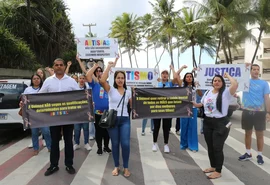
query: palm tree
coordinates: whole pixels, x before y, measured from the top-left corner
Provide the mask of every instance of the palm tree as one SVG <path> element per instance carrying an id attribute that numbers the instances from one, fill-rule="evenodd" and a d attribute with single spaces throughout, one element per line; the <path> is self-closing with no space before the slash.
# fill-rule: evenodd
<path id="1" fill-rule="evenodd" d="M 175 66 L 174 65 L 173 56 L 173 45 L 172 41 L 174 36 L 175 28 L 175 23 L 174 21 L 179 11 L 174 11 L 174 8 L 175 0 L 156 0 L 156 2 L 154 4 L 150 2 L 149 2 L 151 5 L 153 9 L 153 24 L 157 26 L 157 30 L 156 30 L 155 34 L 166 35 L 168 39 L 168 46 L 167 48 L 171 58 L 171 65 Z"/>
<path id="2" fill-rule="evenodd" d="M 148 13 L 149 14 L 145 14 L 142 18 L 141 25 L 142 23 L 143 32 L 143 36 L 146 40 L 146 46 L 145 50 L 146 48 L 147 60 L 147 68 L 149 68 L 149 48 L 151 45 L 151 35 L 153 31 L 152 20 L 152 15 Z"/>
<path id="3" fill-rule="evenodd" d="M 259 46 L 261 39 L 263 31 L 264 32 L 266 33 L 270 33 L 270 1 L 268 0 L 259 0 L 254 3 L 254 9 L 253 7 L 256 17 L 256 22 L 251 22 L 252 24 L 256 23 L 259 25 L 258 30 L 259 28 L 259 33 L 257 45 L 251 62 L 253 64 L 255 60 Z"/>
<path id="4" fill-rule="evenodd" d="M 131 69 L 132 67 L 132 58 L 131 58 L 134 53 L 136 49 L 135 48 L 140 44 L 136 43 L 141 39 L 137 39 L 140 32 L 140 22 L 139 24 L 140 19 L 135 15 L 127 13 L 123 13 L 122 16 L 118 16 L 112 23 L 112 27 L 110 28 L 111 32 L 109 35 L 113 38 L 117 38 L 118 40 L 121 44 L 120 46 L 125 48 L 125 50 L 121 54 L 128 53 Z"/>

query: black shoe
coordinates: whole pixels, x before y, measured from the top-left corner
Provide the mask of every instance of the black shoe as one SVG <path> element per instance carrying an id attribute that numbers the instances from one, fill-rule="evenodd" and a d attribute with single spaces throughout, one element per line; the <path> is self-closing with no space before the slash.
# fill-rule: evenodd
<path id="1" fill-rule="evenodd" d="M 55 166 L 50 166 L 47 170 L 44 175 L 47 176 L 48 176 L 54 173 L 59 170 L 59 167 L 58 166 L 54 167 Z"/>
<path id="2" fill-rule="evenodd" d="M 111 153 L 112 152 L 110 148 L 108 147 L 104 147 L 103 152 L 106 153 Z"/>
<path id="3" fill-rule="evenodd" d="M 75 172 L 75 169 L 71 166 L 68 167 L 67 165 L 66 170 L 69 174 L 75 174 L 76 170 Z"/>
<path id="4" fill-rule="evenodd" d="M 97 151 L 98 156 L 99 155 L 102 155 L 103 153 L 102 149 L 100 147 Z"/>

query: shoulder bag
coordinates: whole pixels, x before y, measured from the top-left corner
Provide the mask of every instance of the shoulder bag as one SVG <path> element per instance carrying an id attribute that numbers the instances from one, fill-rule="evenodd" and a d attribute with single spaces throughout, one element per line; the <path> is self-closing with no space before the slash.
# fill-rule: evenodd
<path id="1" fill-rule="evenodd" d="M 99 125 L 102 128 L 111 128 L 115 127 L 115 124 L 117 116 L 117 110 L 111 109 L 110 110 L 106 110 L 104 111 L 100 120 Z M 125 99 L 125 95 L 126 91 L 125 90 L 124 94 L 121 99 L 117 107 L 117 108 L 119 107 L 122 100 L 123 100 L 122 106 L 122 110 L 121 115 L 122 117 L 123 112 L 123 108 Z"/>

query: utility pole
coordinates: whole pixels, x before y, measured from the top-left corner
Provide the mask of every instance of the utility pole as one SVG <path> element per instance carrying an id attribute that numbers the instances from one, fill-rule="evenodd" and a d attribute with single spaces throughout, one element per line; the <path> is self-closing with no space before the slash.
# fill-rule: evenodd
<path id="1" fill-rule="evenodd" d="M 92 26 L 96 26 L 96 22 L 95 24 L 89 23 L 91 24 L 83 24 L 83 26 L 85 26 L 89 27 L 89 32 L 92 36 L 91 28 Z"/>

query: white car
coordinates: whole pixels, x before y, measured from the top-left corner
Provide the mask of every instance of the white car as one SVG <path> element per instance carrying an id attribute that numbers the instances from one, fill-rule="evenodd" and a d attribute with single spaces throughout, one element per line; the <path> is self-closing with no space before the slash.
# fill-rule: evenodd
<path id="1" fill-rule="evenodd" d="M 19 103 L 21 94 L 24 92 L 25 88 L 26 88 L 30 85 L 31 81 L 30 79 L 0 79 L 0 129 L 2 128 L 6 129 L 15 128 L 23 128 L 23 123 L 22 118 L 18 113 L 20 108 L 19 107 Z"/>

